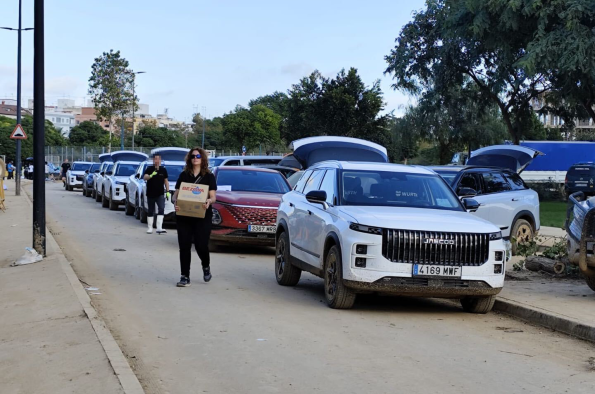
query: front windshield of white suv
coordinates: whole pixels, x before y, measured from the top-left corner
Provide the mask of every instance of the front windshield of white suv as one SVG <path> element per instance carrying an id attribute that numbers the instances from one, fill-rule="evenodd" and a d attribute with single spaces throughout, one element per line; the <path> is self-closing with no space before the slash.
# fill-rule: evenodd
<path id="1" fill-rule="evenodd" d="M 129 176 L 135 173 L 136 169 L 137 169 L 138 165 L 134 164 L 119 164 L 116 171 L 116 176 Z"/>
<path id="2" fill-rule="evenodd" d="M 343 170 L 341 176 L 341 185 L 342 189 L 341 200 L 341 205 L 407 207 L 414 208 L 426 208 L 459 211 L 464 210 L 456 196 L 440 177 L 436 175 L 383 171 L 359 171 Z"/>

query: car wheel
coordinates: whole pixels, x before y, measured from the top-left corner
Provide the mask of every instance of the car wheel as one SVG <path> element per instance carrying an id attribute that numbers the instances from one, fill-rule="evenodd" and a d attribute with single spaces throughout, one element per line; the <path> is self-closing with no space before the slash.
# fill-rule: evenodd
<path id="1" fill-rule="evenodd" d="M 141 199 L 140 210 L 140 219 L 141 223 L 146 224 L 147 222 L 147 213 L 144 208 L 144 203 Z"/>
<path id="2" fill-rule="evenodd" d="M 109 196 L 110 196 L 109 203 L 108 202 L 109 209 L 113 211 L 118 209 L 118 204 L 114 202 L 114 201 L 112 197 L 111 199 L 112 193 L 110 189 Z"/>
<path id="3" fill-rule="evenodd" d="M 134 215 L 134 208 L 130 205 L 128 197 L 128 195 L 127 193 L 125 200 L 125 215 L 130 216 Z"/>
<path id="4" fill-rule="evenodd" d="M 295 286 L 299 281 L 301 276 L 302 270 L 291 264 L 290 259 L 289 246 L 290 248 L 289 238 L 286 231 L 283 231 L 279 236 L 276 245 L 275 268 L 276 280 L 279 285 L 288 286 Z"/>
<path id="5" fill-rule="evenodd" d="M 595 290 L 595 276 L 589 276 L 591 277 L 586 277 L 586 282 L 590 289 L 591 288 L 594 292 Z"/>
<path id="6" fill-rule="evenodd" d="M 527 242 L 532 240 L 534 236 L 533 229 L 531 225 L 527 220 L 523 219 L 518 219 L 513 225 L 511 233 L 511 237 L 513 237 L 516 239 L 512 243 L 512 252 L 515 256 L 517 252 L 517 244 Z"/>
<path id="7" fill-rule="evenodd" d="M 95 193 L 96 197 L 95 198 L 96 202 L 100 202 L 102 201 L 102 197 L 100 193 L 97 190 Z"/>
<path id="8" fill-rule="evenodd" d="M 134 209 L 134 215 L 135 219 L 140 220 L 140 208 L 138 204 L 137 205 Z"/>
<path id="9" fill-rule="evenodd" d="M 107 208 L 109 206 L 109 202 L 106 196 L 105 195 L 105 190 L 103 190 L 102 193 L 102 206 L 103 208 Z"/>
<path id="10" fill-rule="evenodd" d="M 336 309 L 350 309 L 354 304 L 357 294 L 343 284 L 343 277 L 341 255 L 339 247 L 337 245 L 333 245 L 327 254 L 324 266 L 324 278 L 325 286 L 324 286 L 327 302 L 330 307 Z"/>
<path id="11" fill-rule="evenodd" d="M 485 314 L 491 311 L 494 305 L 496 298 L 495 294 L 491 296 L 483 297 L 466 297 L 460 300 L 462 306 L 464 311 L 470 313 L 481 314 Z"/>

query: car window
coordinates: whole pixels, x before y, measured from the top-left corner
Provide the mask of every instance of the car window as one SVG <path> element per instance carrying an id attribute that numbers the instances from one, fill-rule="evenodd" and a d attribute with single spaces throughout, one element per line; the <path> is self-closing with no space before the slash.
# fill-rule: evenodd
<path id="1" fill-rule="evenodd" d="M 281 160 L 275 159 L 244 159 L 244 165 L 249 166 L 249 165 L 268 164 L 276 164 Z"/>
<path id="2" fill-rule="evenodd" d="M 217 171 L 217 184 L 222 185 L 229 186 L 232 191 L 240 191 L 284 194 L 291 191 L 284 177 L 279 173 L 257 171 L 247 168 L 248 169 L 227 170 Z"/>
<path id="3" fill-rule="evenodd" d="M 323 177 L 326 171 L 322 170 L 315 170 L 308 180 L 307 180 L 306 184 L 304 188 L 303 194 L 307 194 L 309 192 L 313 190 L 318 190 Z"/>
<path id="4" fill-rule="evenodd" d="M 509 182 L 510 186 L 511 186 L 512 190 L 524 190 L 528 188 L 522 179 L 518 174 L 510 172 L 504 172 L 504 175 Z"/>
<path id="5" fill-rule="evenodd" d="M 139 166 L 135 164 L 119 164 L 116 170 L 115 176 L 129 176 L 135 173 L 135 169 Z"/>
<path id="6" fill-rule="evenodd" d="M 240 164 L 240 160 L 228 160 L 222 165 L 227 166 L 239 166 Z"/>
<path id="7" fill-rule="evenodd" d="M 167 170 L 168 174 L 168 180 L 170 184 L 170 185 L 174 185 L 177 181 L 184 169 L 184 165 L 180 164 L 175 165 L 173 164 L 164 165 Z"/>
<path id="8" fill-rule="evenodd" d="M 384 206 L 437 209 L 462 211 L 463 209 L 457 197 L 452 190 L 440 176 L 434 175 L 384 171 L 350 171 L 341 172 L 341 187 L 340 192 L 341 204 L 361 206 Z"/>
<path id="9" fill-rule="evenodd" d="M 476 194 L 481 194 L 482 190 L 481 185 L 481 181 L 479 177 L 479 174 L 475 173 L 466 173 L 462 175 L 457 188 L 457 190 L 464 187 L 473 189 L 478 193 Z"/>
<path id="10" fill-rule="evenodd" d="M 327 197 L 326 202 L 330 204 L 335 204 L 336 188 L 336 181 L 335 170 L 327 170 L 319 189 L 324 191 L 327 193 Z"/>
<path id="11" fill-rule="evenodd" d="M 294 189 L 294 190 L 299 192 L 303 192 L 304 187 L 306 182 L 312 174 L 312 170 L 307 170 L 299 180 L 296 185 Z"/>
<path id="12" fill-rule="evenodd" d="M 107 167 L 106 171 L 105 171 L 106 173 L 113 170 L 113 168 L 114 164 L 112 163 L 113 164 L 109 164 Z"/>
<path id="13" fill-rule="evenodd" d="M 486 172 L 482 173 L 485 189 L 485 193 L 498 193 L 511 190 L 511 186 L 501 173 L 497 172 Z"/>

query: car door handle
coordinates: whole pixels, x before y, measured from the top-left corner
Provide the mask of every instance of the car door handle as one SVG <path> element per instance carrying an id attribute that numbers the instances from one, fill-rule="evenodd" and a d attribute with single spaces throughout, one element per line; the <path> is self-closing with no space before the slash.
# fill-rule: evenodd
<path id="1" fill-rule="evenodd" d="M 291 207 L 294 207 L 294 204 L 293 203 L 289 203 L 290 208 Z"/>
<path id="2" fill-rule="evenodd" d="M 513 198 L 512 201 L 516 201 L 514 202 L 519 201 L 520 201 L 520 198 Z"/>
<path id="3" fill-rule="evenodd" d="M 312 211 L 309 210 L 307 211 L 309 215 L 312 215 Z"/>

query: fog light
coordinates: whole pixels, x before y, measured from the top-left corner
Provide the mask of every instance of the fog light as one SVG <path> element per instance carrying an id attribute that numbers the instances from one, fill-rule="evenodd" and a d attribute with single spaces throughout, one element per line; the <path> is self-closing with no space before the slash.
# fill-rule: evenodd
<path id="1" fill-rule="evenodd" d="M 355 260 L 355 266 L 359 268 L 365 268 L 366 266 L 366 260 L 365 258 L 357 257 Z"/>
<path id="2" fill-rule="evenodd" d="M 495 264 L 494 267 L 494 274 L 500 274 L 502 273 L 502 269 L 503 265 L 501 264 Z"/>
<path id="3" fill-rule="evenodd" d="M 503 257 L 504 255 L 502 251 L 496 251 L 495 254 L 495 260 L 498 261 L 503 261 Z"/>
<path id="4" fill-rule="evenodd" d="M 220 214 L 218 210 L 214 208 L 212 208 L 212 214 L 213 212 L 212 220 L 212 224 L 215 225 L 219 225 L 222 223 L 222 219 Z"/>
<path id="5" fill-rule="evenodd" d="M 367 245 L 356 245 L 356 253 L 359 254 L 367 254 Z"/>

